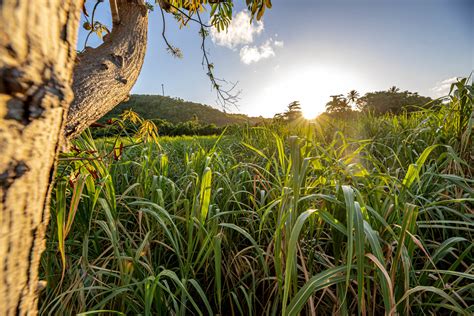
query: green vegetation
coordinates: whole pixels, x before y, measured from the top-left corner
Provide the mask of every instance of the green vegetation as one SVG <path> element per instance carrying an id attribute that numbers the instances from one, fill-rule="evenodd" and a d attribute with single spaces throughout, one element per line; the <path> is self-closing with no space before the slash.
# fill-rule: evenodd
<path id="1" fill-rule="evenodd" d="M 115 118 L 130 110 L 147 119 L 154 123 L 158 129 L 161 136 L 194 136 L 198 135 L 202 136 L 219 135 L 224 131 L 225 127 L 229 127 L 235 129 L 243 125 L 248 125 L 253 126 L 263 124 L 271 120 L 260 117 L 251 117 L 241 114 L 231 114 L 220 111 L 210 106 L 186 101 L 181 99 L 166 97 L 155 95 L 132 95 L 129 100 L 120 104 L 97 122 L 91 130 L 93 138 L 112 137 L 124 129 L 129 133 L 136 131 L 140 124 L 135 122 L 127 121 L 122 124 L 116 124 Z"/>
<path id="2" fill-rule="evenodd" d="M 219 135 L 224 131 L 225 127 L 218 127 L 214 124 L 202 124 L 197 119 L 185 122 L 181 122 L 176 124 L 171 123 L 165 120 L 157 119 L 152 119 L 147 121 L 149 121 L 153 123 L 159 131 L 160 136 L 194 136 L 198 135 L 202 136 Z M 113 137 L 122 131 L 124 131 L 131 135 L 135 134 L 141 125 L 141 122 L 121 121 L 115 119 L 111 119 L 104 124 L 96 123 L 91 130 L 91 133 L 94 138 Z M 239 128 L 239 124 L 233 124 L 231 128 Z M 125 110 L 121 115 L 128 112 L 131 110 Z"/>
<path id="3" fill-rule="evenodd" d="M 41 262 L 42 276 L 48 283 L 41 296 L 40 313 L 45 314 L 175 315 L 276 315 L 319 314 L 323 315 L 444 314 L 472 315 L 474 311 L 473 263 L 474 199 L 472 127 L 474 86 L 464 79 L 455 86 L 449 101 L 418 112 L 375 116 L 364 114 L 349 120 L 323 117 L 313 122 L 302 123 L 278 121 L 265 127 L 243 127 L 220 136 L 161 138 L 156 142 L 154 127 L 146 120 L 141 122 L 137 135 L 118 134 L 112 138 L 94 140 L 88 131 L 74 142 L 73 152 L 62 155 L 53 197 L 47 247 Z M 137 119 L 132 111 L 118 119 L 122 123 Z"/>
<path id="4" fill-rule="evenodd" d="M 241 114 L 231 114 L 220 111 L 210 106 L 182 100 L 182 99 L 156 95 L 131 95 L 129 100 L 120 104 L 102 118 L 100 122 L 105 122 L 110 119 L 117 117 L 125 110 L 131 109 L 143 117 L 149 119 L 159 119 L 167 121 L 173 124 L 176 124 L 189 121 L 193 121 L 197 117 L 200 123 L 204 124 L 214 124 L 219 127 L 234 124 L 247 124 L 254 125 L 263 121 L 263 118 L 251 117 Z"/>
<path id="5" fill-rule="evenodd" d="M 289 123 L 294 122 L 303 118 L 303 116 L 301 108 L 299 101 L 293 101 L 288 105 L 287 110 L 283 113 L 276 113 L 273 119 L 275 123 Z"/>
<path id="6" fill-rule="evenodd" d="M 271 121 L 262 117 L 251 117 L 241 114 L 231 114 L 220 111 L 210 106 L 186 101 L 178 98 L 165 97 L 157 95 L 132 95 L 129 100 L 120 104 L 101 119 L 92 130 L 93 138 L 112 137 L 124 127 L 130 134 L 139 127 L 132 122 L 126 122 L 124 126 L 119 126 L 112 124 L 114 119 L 126 111 L 131 110 L 142 117 L 152 121 L 157 127 L 161 136 L 194 136 L 199 135 L 203 136 L 218 135 L 222 133 L 225 127 L 231 126 L 235 129 L 242 125 L 264 125 Z M 430 98 L 420 96 L 416 93 L 406 91 L 400 92 L 398 88 L 392 87 L 388 90 L 368 93 L 361 97 L 357 91 L 352 90 L 345 97 L 341 94 L 332 96 L 326 107 L 326 113 L 339 118 L 343 115 L 346 119 L 350 116 L 359 115 L 355 108 L 363 112 L 368 112 L 378 115 L 389 113 L 399 114 L 403 112 L 409 112 L 418 110 L 420 106 L 434 106 L 436 102 Z M 276 114 L 272 120 L 281 123 L 287 123 L 301 120 L 303 117 L 299 101 L 292 101 L 285 112 Z"/>
<path id="7" fill-rule="evenodd" d="M 438 105 L 440 101 L 435 101 L 428 97 L 421 96 L 416 92 L 402 91 L 401 93 L 399 88 L 394 86 L 386 91 L 367 92 L 364 96 L 359 97 L 359 93 L 355 90 L 351 90 L 346 97 L 342 94 L 331 96 L 331 100 L 326 105 L 326 112 L 330 114 L 346 114 L 353 111 L 356 109 L 363 112 L 370 112 L 377 115 L 389 113 L 398 114 L 405 112 L 411 112 L 420 110 L 420 108 Z"/>
<path id="8" fill-rule="evenodd" d="M 363 111 L 371 111 L 379 114 L 388 113 L 393 113 L 397 114 L 406 111 L 414 111 L 418 110 L 420 106 L 432 106 L 432 98 L 421 96 L 416 92 L 402 91 L 396 87 L 392 87 L 387 91 L 380 91 L 368 93 L 362 97 L 355 100 L 357 107 Z"/>

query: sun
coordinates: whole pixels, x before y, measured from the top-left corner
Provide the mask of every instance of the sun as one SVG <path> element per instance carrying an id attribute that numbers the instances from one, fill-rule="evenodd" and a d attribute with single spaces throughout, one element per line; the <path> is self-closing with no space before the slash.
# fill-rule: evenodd
<path id="1" fill-rule="evenodd" d="M 323 110 L 318 107 L 319 108 L 306 107 L 306 109 L 304 105 L 302 105 L 302 113 L 304 118 L 308 120 L 311 120 L 316 118 L 316 117 L 324 112 L 324 110 Z"/>
<path id="2" fill-rule="evenodd" d="M 282 67 L 278 69 L 279 73 L 273 75 L 264 87 L 259 89 L 259 93 L 255 95 L 249 103 L 258 106 L 254 106 L 248 109 L 249 114 L 262 115 L 271 117 L 277 113 L 281 113 L 285 111 L 290 103 L 294 101 L 299 101 L 305 119 L 313 119 L 324 112 L 326 103 L 330 101 L 330 95 L 344 94 L 353 89 L 366 90 L 370 88 L 367 80 L 357 75 L 355 71 L 335 65 L 316 65 L 297 64 L 289 66 L 282 71 Z"/>

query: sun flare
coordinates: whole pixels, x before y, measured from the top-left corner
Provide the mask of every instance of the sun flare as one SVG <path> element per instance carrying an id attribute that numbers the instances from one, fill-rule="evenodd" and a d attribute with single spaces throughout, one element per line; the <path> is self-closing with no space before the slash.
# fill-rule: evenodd
<path id="1" fill-rule="evenodd" d="M 260 105 L 260 107 L 250 111 L 263 112 L 270 117 L 276 113 L 280 113 L 284 111 L 289 103 L 296 101 L 300 102 L 304 118 L 309 119 L 313 119 L 325 111 L 325 105 L 330 99 L 330 95 L 344 93 L 348 92 L 355 87 L 359 87 L 364 89 L 369 89 L 369 84 L 346 69 L 334 66 L 319 66 L 295 65 L 287 71 L 280 69 L 278 75 L 271 79 L 271 82 L 262 91 L 262 93 L 251 103 Z"/>
<path id="2" fill-rule="evenodd" d="M 315 118 L 320 114 L 323 112 L 315 112 L 310 109 L 306 109 L 302 108 L 302 112 L 303 116 L 306 120 L 311 120 Z"/>

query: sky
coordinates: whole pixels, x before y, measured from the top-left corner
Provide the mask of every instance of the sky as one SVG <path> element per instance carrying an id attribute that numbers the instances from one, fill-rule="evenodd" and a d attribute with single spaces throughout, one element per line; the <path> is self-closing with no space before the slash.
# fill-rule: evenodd
<path id="1" fill-rule="evenodd" d="M 474 70 L 474 0 L 272 0 L 273 8 L 266 11 L 262 21 L 249 23 L 249 12 L 245 10 L 245 0 L 235 0 L 234 17 L 227 32 L 212 31 L 206 43 L 210 58 L 215 66 L 215 76 L 231 82 L 238 82 L 237 89 L 241 91 L 238 106 L 227 108 L 228 112 L 242 113 L 254 116 L 272 117 L 276 113 L 283 112 L 289 103 L 296 100 L 300 101 L 305 116 L 311 118 L 322 112 L 331 95 L 345 94 L 354 88 L 362 95 L 368 92 L 385 90 L 392 86 L 433 97 L 439 97 L 447 93 L 450 83 L 457 77 L 469 76 Z M 166 34 L 169 42 L 183 52 L 183 59 L 176 58 L 167 52 L 165 44 L 161 35 L 163 26 L 160 10 L 156 8 L 150 13 L 149 34 L 146 58 L 140 75 L 132 91 L 136 94 L 162 94 L 162 84 L 166 95 L 218 107 L 216 97 L 202 65 L 201 39 L 198 34 L 199 28 L 191 23 L 181 29 L 171 16 L 166 16 Z M 108 9 L 104 2 L 98 12 L 99 20 L 110 25 Z M 79 34 L 78 46 L 83 45 L 86 33 L 82 30 Z M 101 43 L 94 37 L 89 43 L 93 46 Z M 96 1 L 88 0 L 89 7 Z"/>

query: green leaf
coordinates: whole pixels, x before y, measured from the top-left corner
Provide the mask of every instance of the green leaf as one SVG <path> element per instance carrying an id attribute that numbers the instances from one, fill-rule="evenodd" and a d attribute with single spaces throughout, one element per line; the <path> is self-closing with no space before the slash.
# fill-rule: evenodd
<path id="1" fill-rule="evenodd" d="M 440 146 L 439 144 L 435 144 L 430 146 L 426 148 L 417 160 L 415 164 L 410 164 L 407 172 L 402 182 L 402 183 L 405 187 L 410 188 L 413 183 L 416 179 L 419 179 L 419 174 L 429 155 L 434 149 Z"/>
<path id="2" fill-rule="evenodd" d="M 200 219 L 203 224 L 206 220 L 209 209 L 210 203 L 211 194 L 211 190 L 212 172 L 210 168 L 206 167 L 203 174 L 201 181 L 200 198 L 200 205 L 201 209 L 200 214 Z"/>
<path id="3" fill-rule="evenodd" d="M 300 215 L 297 219 L 294 225 L 291 230 L 291 235 L 288 243 L 287 252 L 286 264 L 285 271 L 285 278 L 283 298 L 282 305 L 282 313 L 285 314 L 286 309 L 286 305 L 292 285 L 292 279 L 296 263 L 296 255 L 298 244 L 299 236 L 303 226 L 306 221 L 317 210 L 307 210 Z"/>
<path id="4" fill-rule="evenodd" d="M 291 301 L 285 314 L 283 315 L 296 316 L 301 311 L 311 295 L 315 292 L 333 285 L 344 282 L 345 280 L 344 272 L 348 270 L 351 271 L 345 266 L 340 266 L 338 267 L 330 268 L 314 276 L 299 290 Z"/>

